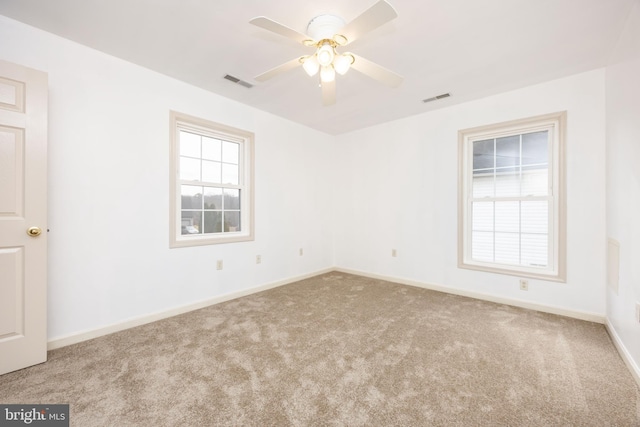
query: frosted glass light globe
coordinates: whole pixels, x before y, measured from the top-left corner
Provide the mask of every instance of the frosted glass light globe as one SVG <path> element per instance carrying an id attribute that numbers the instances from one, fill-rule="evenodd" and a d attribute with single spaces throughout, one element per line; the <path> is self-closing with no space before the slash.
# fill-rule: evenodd
<path id="1" fill-rule="evenodd" d="M 331 82 L 335 80 L 335 72 L 334 68 L 330 65 L 328 66 L 323 66 L 320 71 L 320 78 L 322 82 Z"/>
<path id="2" fill-rule="evenodd" d="M 313 76 L 319 72 L 320 66 L 316 57 L 316 55 L 313 55 L 304 60 L 303 64 L 303 68 L 305 71 L 309 76 Z"/>
<path id="3" fill-rule="evenodd" d="M 334 53 L 333 48 L 329 43 L 324 43 L 318 50 L 316 54 L 318 62 L 321 66 L 325 67 L 329 65 L 333 62 L 334 57 Z"/>

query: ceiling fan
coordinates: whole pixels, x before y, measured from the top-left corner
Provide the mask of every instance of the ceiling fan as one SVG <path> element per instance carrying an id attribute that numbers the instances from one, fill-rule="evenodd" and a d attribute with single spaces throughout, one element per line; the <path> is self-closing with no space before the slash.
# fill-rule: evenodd
<path id="1" fill-rule="evenodd" d="M 301 43 L 305 46 L 316 49 L 313 54 L 300 57 L 290 60 L 254 78 L 261 82 L 301 65 L 309 76 L 315 76 L 319 71 L 323 105 L 330 105 L 336 102 L 335 87 L 335 73 L 343 75 L 352 68 L 378 81 L 391 87 L 397 87 L 402 83 L 403 77 L 385 68 L 362 57 L 349 52 L 339 53 L 336 49 L 346 45 L 359 38 L 366 33 L 396 18 L 397 14 L 393 7 L 385 0 L 380 0 L 347 24 L 341 17 L 327 14 L 317 16 L 310 21 L 307 27 L 307 34 L 304 34 L 263 16 L 253 18 L 250 23 Z"/>

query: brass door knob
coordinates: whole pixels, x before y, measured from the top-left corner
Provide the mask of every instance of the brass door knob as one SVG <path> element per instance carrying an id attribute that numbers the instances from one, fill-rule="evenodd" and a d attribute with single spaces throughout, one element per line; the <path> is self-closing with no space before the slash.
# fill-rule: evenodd
<path id="1" fill-rule="evenodd" d="M 39 227 L 31 227 L 27 230 L 27 234 L 32 237 L 35 237 L 40 235 L 42 231 Z"/>

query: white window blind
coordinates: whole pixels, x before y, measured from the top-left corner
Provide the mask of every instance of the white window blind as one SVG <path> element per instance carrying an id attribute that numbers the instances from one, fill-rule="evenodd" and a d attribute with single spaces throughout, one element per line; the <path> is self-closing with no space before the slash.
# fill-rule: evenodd
<path id="1" fill-rule="evenodd" d="M 520 125 L 512 123 L 465 131 L 461 131 L 461 217 L 460 231 L 462 235 L 459 264 L 463 267 L 504 270 L 499 272 L 512 272 L 559 276 L 561 241 L 560 201 L 561 189 L 559 120 L 546 117 L 538 121 L 532 119 L 526 120 Z"/>
<path id="2" fill-rule="evenodd" d="M 472 218 L 472 259 L 507 264 L 540 267 L 547 267 L 549 254 L 548 247 L 548 181 L 549 132 L 547 130 L 472 142 L 473 157 L 471 214 Z"/>

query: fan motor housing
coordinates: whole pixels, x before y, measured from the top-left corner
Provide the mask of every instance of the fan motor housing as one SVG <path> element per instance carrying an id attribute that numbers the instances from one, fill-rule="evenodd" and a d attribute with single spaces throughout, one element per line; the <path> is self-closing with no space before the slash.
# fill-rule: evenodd
<path id="1" fill-rule="evenodd" d="M 327 39 L 331 40 L 338 31 L 346 25 L 345 21 L 340 17 L 328 14 L 327 14 L 317 16 L 310 21 L 307 27 L 307 33 L 313 40 L 317 41 Z"/>

